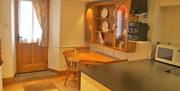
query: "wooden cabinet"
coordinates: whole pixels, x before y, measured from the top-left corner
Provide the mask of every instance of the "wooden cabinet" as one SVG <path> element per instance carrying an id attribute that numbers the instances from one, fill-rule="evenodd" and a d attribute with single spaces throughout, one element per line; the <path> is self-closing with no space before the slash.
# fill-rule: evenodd
<path id="1" fill-rule="evenodd" d="M 110 89 L 104 86 L 95 80 L 86 75 L 87 74 L 81 73 L 81 84 L 80 88 L 81 86 L 80 91 L 112 91 Z"/>
<path id="2" fill-rule="evenodd" d="M 130 13 L 130 0 L 122 0 L 120 1 L 108 1 L 98 2 L 88 3 L 86 7 L 86 41 L 88 42 L 95 43 L 108 47 L 122 51 L 129 52 L 135 52 L 136 46 L 136 42 L 129 41 L 128 38 L 128 28 L 130 16 L 129 11 Z"/>

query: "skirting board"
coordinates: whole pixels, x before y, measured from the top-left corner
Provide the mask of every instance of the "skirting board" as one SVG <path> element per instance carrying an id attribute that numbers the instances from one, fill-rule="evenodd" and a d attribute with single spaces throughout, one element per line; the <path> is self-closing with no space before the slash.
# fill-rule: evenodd
<path id="1" fill-rule="evenodd" d="M 11 77 L 7 78 L 3 78 L 3 85 L 5 85 L 10 84 L 14 82 L 14 78 L 16 77 Z"/>

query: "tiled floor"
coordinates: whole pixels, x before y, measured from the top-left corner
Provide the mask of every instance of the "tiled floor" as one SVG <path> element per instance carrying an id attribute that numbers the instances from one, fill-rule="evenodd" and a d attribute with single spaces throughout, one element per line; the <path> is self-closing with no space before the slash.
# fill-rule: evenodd
<path id="1" fill-rule="evenodd" d="M 26 80 L 21 80 L 24 79 L 26 76 L 29 76 L 27 74 L 24 75 L 23 76 L 21 75 L 21 76 L 19 76 L 19 78 L 16 78 L 16 80 L 18 79 L 20 79 L 20 80 L 14 82 L 15 83 L 7 84 L 7 85 L 4 85 L 4 87 L 3 87 L 3 91 L 79 91 L 79 88 L 78 88 L 79 86 L 78 86 L 78 80 L 73 78 L 73 77 L 70 77 L 70 79 L 68 80 L 68 82 L 67 82 L 67 86 L 64 86 L 64 79 L 65 79 L 65 76 L 58 76 L 58 75 L 54 75 L 50 77 L 44 77 L 43 79 L 42 77 L 40 79 L 37 79 L 37 76 L 36 76 L 36 79 L 27 80 L 27 79 Z M 33 73 L 34 75 L 38 75 L 36 73 Z M 20 79 L 21 77 L 22 76 L 22 79 Z"/>

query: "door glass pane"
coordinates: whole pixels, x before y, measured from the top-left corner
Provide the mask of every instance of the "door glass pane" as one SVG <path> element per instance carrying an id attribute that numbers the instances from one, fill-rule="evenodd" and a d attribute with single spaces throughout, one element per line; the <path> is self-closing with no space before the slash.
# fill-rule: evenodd
<path id="1" fill-rule="evenodd" d="M 19 36 L 21 37 L 20 40 L 21 41 L 28 43 L 31 43 L 32 39 L 32 16 L 33 18 L 32 12 L 33 14 L 32 6 L 32 2 L 30 1 L 20 1 L 19 17 Z"/>

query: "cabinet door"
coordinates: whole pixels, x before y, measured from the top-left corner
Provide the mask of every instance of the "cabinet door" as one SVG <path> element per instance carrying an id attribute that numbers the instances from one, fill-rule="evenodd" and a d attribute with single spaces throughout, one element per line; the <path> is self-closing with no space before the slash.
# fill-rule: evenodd
<path id="1" fill-rule="evenodd" d="M 80 90 L 83 91 L 112 91 L 101 84 L 91 78 L 83 73 L 81 73 L 81 86 Z"/>

